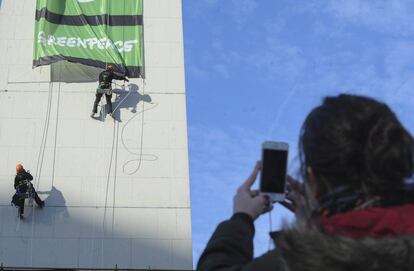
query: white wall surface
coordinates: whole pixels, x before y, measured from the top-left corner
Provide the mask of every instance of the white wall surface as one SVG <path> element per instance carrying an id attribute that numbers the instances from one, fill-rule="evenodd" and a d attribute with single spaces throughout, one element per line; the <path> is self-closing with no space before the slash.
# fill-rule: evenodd
<path id="1" fill-rule="evenodd" d="M 62 64 L 32 69 L 32 52 L 34 25 L 35 0 L 3 0 L 0 13 L 0 261 L 5 266 L 85 268 L 110 268 L 116 265 L 120 268 L 192 269 L 190 200 L 189 194 L 188 158 L 181 6 L 181 0 L 144 0 L 144 15 L 146 75 L 145 85 L 141 79 L 131 80 L 132 87 L 116 86 L 113 103 L 116 122 L 108 116 L 95 120 L 89 117 L 94 99 L 98 70 L 74 64 Z M 46 207 L 42 209 L 25 206 L 25 220 L 17 219 L 17 209 L 9 204 L 13 193 L 14 166 L 21 162 L 35 177 L 34 184 L 41 198 L 46 200 Z M 104 110 L 104 97 L 97 111 Z"/>

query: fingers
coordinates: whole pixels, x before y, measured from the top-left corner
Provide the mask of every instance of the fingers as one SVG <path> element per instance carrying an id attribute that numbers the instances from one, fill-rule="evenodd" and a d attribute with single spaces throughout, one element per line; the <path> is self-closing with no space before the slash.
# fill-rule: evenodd
<path id="1" fill-rule="evenodd" d="M 261 163 L 262 162 L 258 161 L 255 166 L 251 174 L 247 179 L 240 187 L 239 189 L 244 190 L 249 190 L 250 188 L 254 183 L 257 177 L 257 176 L 261 169 Z"/>
<path id="2" fill-rule="evenodd" d="M 287 190 L 286 199 L 287 199 L 293 202 L 291 203 L 284 201 L 285 202 L 280 202 L 280 204 L 289 210 L 296 213 L 302 204 L 304 200 L 303 185 L 302 183 L 292 177 L 288 175 L 287 178 Z"/>
<path id="3" fill-rule="evenodd" d="M 263 200 L 262 214 L 266 213 L 272 210 L 273 208 L 273 204 L 271 204 L 271 201 L 269 197 L 265 195 L 264 197 L 263 195 L 264 202 Z"/>
<path id="4" fill-rule="evenodd" d="M 303 193 L 304 189 L 303 188 L 303 184 L 297 180 L 288 175 L 287 178 L 287 189 L 288 195 L 294 192 L 295 193 Z"/>
<path id="5" fill-rule="evenodd" d="M 268 207 L 272 206 L 271 201 L 269 197 L 270 196 L 264 195 L 260 195 L 260 191 L 258 190 L 252 190 L 251 192 L 250 190 L 250 195 L 252 198 L 256 198 L 259 205 L 263 205 L 264 207 L 264 209 L 268 209 Z"/>
<path id="6" fill-rule="evenodd" d="M 299 188 L 301 187 L 301 183 L 300 182 L 289 175 L 287 177 L 287 182 L 289 186 L 295 188 Z"/>
<path id="7" fill-rule="evenodd" d="M 258 206 L 262 206 L 262 213 L 264 213 L 270 211 L 272 208 L 273 210 L 273 205 L 271 203 L 269 196 L 265 195 L 260 195 L 256 197 L 255 198 L 256 203 Z"/>
<path id="8" fill-rule="evenodd" d="M 296 209 L 298 205 L 300 205 L 303 201 L 305 197 L 302 193 L 295 190 L 292 191 L 291 191 L 286 195 L 286 199 L 290 200 L 293 204 L 294 208 Z"/>

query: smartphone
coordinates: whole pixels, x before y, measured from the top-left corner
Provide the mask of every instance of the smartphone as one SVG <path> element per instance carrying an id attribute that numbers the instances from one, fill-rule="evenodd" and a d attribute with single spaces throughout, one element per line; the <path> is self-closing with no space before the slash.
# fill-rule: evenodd
<path id="1" fill-rule="evenodd" d="M 282 142 L 265 141 L 262 146 L 262 168 L 260 178 L 260 189 L 261 194 L 267 195 L 272 202 L 277 201 L 283 201 L 285 198 L 285 191 L 287 175 L 287 167 L 288 151 L 289 147 L 288 143 Z"/>

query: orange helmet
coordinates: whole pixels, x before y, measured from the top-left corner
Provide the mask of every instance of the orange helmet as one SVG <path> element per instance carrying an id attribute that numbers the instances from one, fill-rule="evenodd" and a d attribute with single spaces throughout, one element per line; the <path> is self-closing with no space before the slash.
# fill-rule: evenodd
<path id="1" fill-rule="evenodd" d="M 112 64 L 108 64 L 107 66 L 107 70 L 113 70 L 114 69 Z"/>
<path id="2" fill-rule="evenodd" d="M 16 171 L 17 173 L 23 171 L 24 170 L 23 165 L 19 163 L 19 164 L 16 165 Z"/>

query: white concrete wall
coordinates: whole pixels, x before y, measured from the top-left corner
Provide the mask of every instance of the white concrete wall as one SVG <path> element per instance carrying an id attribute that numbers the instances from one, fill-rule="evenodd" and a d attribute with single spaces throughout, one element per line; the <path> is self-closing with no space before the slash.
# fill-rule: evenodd
<path id="1" fill-rule="evenodd" d="M 76 78 L 91 81 L 97 74 L 96 70 L 73 64 L 47 66 L 31 70 L 35 0 L 3 0 L 0 14 L 0 262 L 6 266 L 88 268 L 110 268 L 116 265 L 120 268 L 192 269 L 190 200 L 189 194 L 188 158 L 181 5 L 181 0 L 144 0 L 144 13 L 146 75 L 145 86 L 141 79 L 130 80 L 136 90 L 128 94 L 119 85 L 113 98 L 114 106 L 120 105 L 114 114 L 117 122 L 108 117 L 95 120 L 90 118 L 96 82 L 75 83 L 59 82 L 59 77 Z M 14 167 L 20 161 L 36 178 L 34 183 L 41 197 L 46 200 L 46 207 L 42 209 L 26 207 L 24 220 L 19 221 L 15 207 L 10 206 L 13 189 Z M 117 96 L 125 101 L 116 103 Z M 101 107 L 106 102 L 102 98 Z"/>

